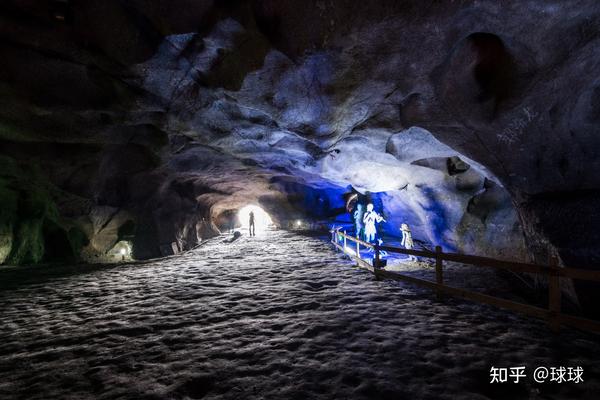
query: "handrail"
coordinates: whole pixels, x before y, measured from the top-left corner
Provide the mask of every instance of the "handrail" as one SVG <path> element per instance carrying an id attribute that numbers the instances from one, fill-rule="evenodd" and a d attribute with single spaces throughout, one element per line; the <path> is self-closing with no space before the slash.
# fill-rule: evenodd
<path id="1" fill-rule="evenodd" d="M 338 230 L 342 228 L 337 228 L 337 229 L 329 231 L 331 232 L 329 233 L 334 233 L 334 232 L 339 235 L 345 236 L 348 240 L 349 239 L 366 247 L 373 248 L 376 246 L 371 243 L 367 242 L 357 238 L 349 235 L 345 233 L 339 232 L 340 231 Z"/>
<path id="2" fill-rule="evenodd" d="M 440 255 L 444 261 L 452 261 L 476 266 L 489 267 L 509 270 L 514 272 L 547 274 L 548 273 L 558 274 L 561 277 L 582 280 L 600 282 L 600 271 L 595 270 L 581 269 L 536 264 L 494 259 L 488 257 L 442 252 Z M 338 234 L 352 241 L 358 242 L 366 247 L 377 248 L 381 251 L 432 258 L 436 258 L 438 253 L 426 250 L 412 250 L 391 246 L 379 246 L 368 243 L 342 232 L 338 232 Z"/>
<path id="3" fill-rule="evenodd" d="M 551 330 L 559 331 L 561 324 L 569 325 L 582 329 L 600 333 L 600 322 L 570 315 L 561 314 L 561 301 L 560 278 L 566 278 L 597 282 L 600 282 L 600 271 L 571 268 L 562 268 L 558 266 L 558 261 L 553 258 L 553 265 L 542 265 L 493 259 L 493 258 L 455 253 L 446 253 L 437 245 L 436 251 L 404 249 L 398 247 L 376 245 L 366 242 L 340 231 L 341 227 L 330 231 L 332 234 L 331 241 L 336 247 L 355 260 L 359 266 L 372 272 L 379 278 L 383 277 L 400 280 L 427 287 L 436 291 L 438 298 L 444 293 L 474 301 L 505 308 L 548 320 Z M 443 283 L 443 261 L 452 261 L 482 267 L 488 267 L 509 270 L 515 272 L 540 274 L 548 277 L 549 302 L 548 309 L 541 308 L 467 290 L 448 286 Z M 394 272 L 381 269 L 380 256 L 381 251 L 432 258 L 436 259 L 436 282 L 426 280 Z M 374 250 L 373 264 L 368 263 L 360 257 L 360 245 Z M 345 245 L 347 240 L 353 241 L 356 245 L 356 252 Z M 339 245 L 336 235 L 344 239 L 344 245 Z"/>

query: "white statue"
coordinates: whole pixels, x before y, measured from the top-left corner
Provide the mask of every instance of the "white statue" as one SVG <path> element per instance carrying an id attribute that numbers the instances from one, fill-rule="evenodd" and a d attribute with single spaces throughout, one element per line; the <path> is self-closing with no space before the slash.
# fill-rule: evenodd
<path id="1" fill-rule="evenodd" d="M 367 210 L 363 217 L 363 222 L 365 225 L 364 229 L 365 239 L 367 242 L 371 242 L 375 240 L 375 238 L 377 231 L 375 224 L 386 220 L 383 217 L 373 210 L 375 207 L 371 203 L 367 205 Z"/>
<path id="2" fill-rule="evenodd" d="M 407 224 L 403 223 L 402 225 L 401 223 L 402 238 L 401 245 L 405 247 L 406 249 L 411 250 L 414 246 L 414 245 L 411 232 Z M 408 260 L 411 261 L 415 261 L 417 260 L 415 256 L 411 255 L 409 255 Z"/>
<path id="3" fill-rule="evenodd" d="M 356 238 L 361 239 L 362 241 L 364 234 L 363 216 L 364 214 L 363 209 L 363 205 L 359 203 L 356 205 L 356 209 L 354 212 L 353 216 L 355 223 L 355 230 Z"/>

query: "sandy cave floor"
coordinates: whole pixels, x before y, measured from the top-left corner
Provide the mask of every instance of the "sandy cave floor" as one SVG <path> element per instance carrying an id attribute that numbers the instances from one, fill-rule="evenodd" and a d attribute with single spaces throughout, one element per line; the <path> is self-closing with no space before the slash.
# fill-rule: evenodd
<path id="1" fill-rule="evenodd" d="M 49 273 L 39 273 L 39 268 L 5 268 L 0 271 L 0 399 L 332 399 L 458 399 L 553 399 L 600 398 L 600 337 L 566 329 L 559 335 L 552 335 L 543 322 L 493 308 L 451 299 L 438 302 L 430 291 L 399 282 L 376 281 L 370 273 L 358 269 L 322 240 L 281 231 L 265 233 L 254 238 L 244 237 L 228 245 L 219 237 L 191 252 L 147 263 L 107 267 L 60 267 Z M 536 384 L 531 375 L 537 366 L 583 366 L 584 383 Z M 520 383 L 490 384 L 489 367 L 526 366 L 527 377 Z M 497 277 L 497 285 L 489 290 L 503 291 L 508 286 Z"/>

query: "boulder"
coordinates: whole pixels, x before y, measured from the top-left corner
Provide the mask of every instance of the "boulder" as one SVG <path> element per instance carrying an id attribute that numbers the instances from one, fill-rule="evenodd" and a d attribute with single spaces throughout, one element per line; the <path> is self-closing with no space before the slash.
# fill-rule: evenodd
<path id="1" fill-rule="evenodd" d="M 386 145 L 386 152 L 394 156 L 401 161 L 412 162 L 421 159 L 428 158 L 439 158 L 453 156 L 458 153 L 439 141 L 428 131 L 422 128 L 415 126 L 401 132 L 395 134 L 390 137 Z"/>

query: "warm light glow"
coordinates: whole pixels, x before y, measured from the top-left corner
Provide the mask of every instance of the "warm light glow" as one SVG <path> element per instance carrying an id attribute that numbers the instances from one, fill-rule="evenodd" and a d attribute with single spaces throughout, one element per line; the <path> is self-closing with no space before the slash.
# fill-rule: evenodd
<path id="1" fill-rule="evenodd" d="M 127 249 L 123 247 L 120 251 L 121 255 L 126 255 L 127 253 Z"/>
<path id="2" fill-rule="evenodd" d="M 257 206 L 253 205 L 248 205 L 239 210 L 238 214 L 238 218 L 243 228 L 248 228 L 249 224 L 249 215 L 251 211 L 254 212 L 255 227 L 257 232 L 262 231 L 272 225 L 272 221 L 269 215 L 261 208 Z"/>

